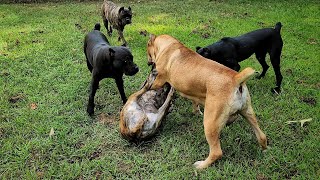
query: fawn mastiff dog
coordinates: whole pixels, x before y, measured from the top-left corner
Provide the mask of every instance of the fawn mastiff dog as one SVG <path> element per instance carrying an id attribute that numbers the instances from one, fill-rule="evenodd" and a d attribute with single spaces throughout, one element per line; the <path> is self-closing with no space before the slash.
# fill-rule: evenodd
<path id="1" fill-rule="evenodd" d="M 239 73 L 223 65 L 203 57 L 185 46 L 174 38 L 168 35 L 151 35 L 147 45 L 148 65 L 154 64 L 158 73 L 150 89 L 156 89 L 160 88 L 167 82 L 184 97 L 192 100 L 194 104 L 202 104 L 204 107 L 204 128 L 205 134 L 210 150 L 208 157 L 203 161 L 194 162 L 194 166 L 199 169 L 206 168 L 222 156 L 219 137 L 221 130 L 229 119 L 240 113 L 249 123 L 253 129 L 259 143 L 263 149 L 267 149 L 267 140 L 266 136 L 259 127 L 251 103 L 250 95 L 247 87 L 245 81 L 256 73 L 252 68 L 247 68 Z"/>

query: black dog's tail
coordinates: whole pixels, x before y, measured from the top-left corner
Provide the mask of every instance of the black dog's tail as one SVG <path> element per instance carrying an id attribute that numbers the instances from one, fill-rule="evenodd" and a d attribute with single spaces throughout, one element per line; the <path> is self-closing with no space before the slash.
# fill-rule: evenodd
<path id="1" fill-rule="evenodd" d="M 96 23 L 94 27 L 94 30 L 96 30 L 100 31 L 101 27 L 100 23 Z"/>
<path id="2" fill-rule="evenodd" d="M 279 34 L 282 26 L 281 22 L 277 22 L 275 26 L 275 29 Z"/>

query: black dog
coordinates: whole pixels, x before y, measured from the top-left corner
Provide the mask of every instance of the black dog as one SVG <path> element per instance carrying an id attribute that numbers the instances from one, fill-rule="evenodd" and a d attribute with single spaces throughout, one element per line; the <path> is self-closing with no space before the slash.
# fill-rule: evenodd
<path id="1" fill-rule="evenodd" d="M 280 22 L 275 24 L 275 28 L 266 28 L 253 31 L 237 37 L 232 38 L 228 37 L 223 38 L 219 41 L 213 44 L 203 48 L 199 47 L 196 47 L 197 52 L 204 57 L 211 59 L 237 71 L 241 68 L 238 62 L 240 62 L 248 58 L 255 52 L 256 57 L 261 65 L 263 69 L 262 73 L 258 77 L 259 79 L 264 77 L 269 67 L 266 63 L 265 58 L 267 53 L 269 53 L 270 58 L 276 77 L 276 87 L 272 89 L 272 93 L 280 93 L 281 89 L 280 88 L 282 80 L 282 76 L 280 70 L 280 59 L 283 43 L 280 33 L 281 27 L 282 26 Z"/>
<path id="2" fill-rule="evenodd" d="M 105 0 L 102 6 L 102 18 L 105 26 L 108 32 L 109 36 L 111 36 L 112 32 L 112 28 L 117 29 L 118 31 L 119 36 L 118 40 L 122 39 L 122 40 L 124 44 L 122 45 L 126 46 L 127 44 L 126 40 L 124 39 L 123 32 L 125 25 L 130 24 L 131 24 L 132 14 L 132 12 L 130 6 L 126 9 L 123 7 L 118 6 L 114 3 L 110 1 Z M 108 28 L 108 21 L 110 24 L 110 31 Z"/>
<path id="3" fill-rule="evenodd" d="M 110 45 L 105 35 L 100 32 L 100 24 L 96 24 L 94 30 L 87 34 L 84 41 L 84 52 L 87 60 L 87 64 L 88 68 L 92 74 L 92 78 L 90 87 L 89 100 L 87 108 L 87 111 L 91 116 L 94 112 L 94 97 L 97 90 L 99 86 L 99 81 L 105 78 L 114 78 L 121 96 L 123 102 L 124 104 L 127 100 L 126 96 L 124 92 L 122 75 L 124 74 L 132 76 L 138 72 L 139 70 L 137 66 L 133 61 L 133 57 L 129 49 L 125 47 L 121 46 L 110 46 Z"/>

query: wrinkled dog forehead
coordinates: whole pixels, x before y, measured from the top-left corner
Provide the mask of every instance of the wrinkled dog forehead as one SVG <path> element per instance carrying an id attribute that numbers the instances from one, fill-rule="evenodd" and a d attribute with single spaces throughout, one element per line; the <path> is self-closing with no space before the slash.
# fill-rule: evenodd
<path id="1" fill-rule="evenodd" d="M 132 12 L 128 9 L 122 9 L 124 10 L 120 11 L 120 15 L 124 17 L 131 17 L 132 16 Z"/>
<path id="2" fill-rule="evenodd" d="M 128 58 L 133 59 L 133 56 L 131 52 L 128 48 L 124 47 L 118 47 L 114 50 L 116 51 L 115 56 L 118 58 Z"/>

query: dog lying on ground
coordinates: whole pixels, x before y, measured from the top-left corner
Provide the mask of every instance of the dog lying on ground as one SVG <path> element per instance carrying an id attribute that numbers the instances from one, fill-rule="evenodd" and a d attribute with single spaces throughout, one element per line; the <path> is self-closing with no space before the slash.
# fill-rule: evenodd
<path id="1" fill-rule="evenodd" d="M 114 3 L 110 1 L 105 0 L 102 6 L 102 18 L 105 26 L 108 32 L 109 36 L 111 36 L 112 32 L 112 28 L 117 29 L 119 36 L 118 41 L 122 40 L 124 44 L 122 45 L 127 46 L 127 43 L 123 35 L 123 32 L 125 25 L 130 24 L 131 24 L 132 14 L 132 12 L 130 6 L 126 9 L 123 7 L 118 6 Z M 109 31 L 108 25 L 108 21 L 110 24 L 110 29 Z"/>
<path id="2" fill-rule="evenodd" d="M 111 78 L 115 79 L 123 104 L 127 101 L 123 86 L 123 81 L 122 77 L 124 73 L 125 74 L 131 76 L 135 75 L 139 70 L 138 66 L 133 62 L 133 57 L 129 49 L 125 47 L 121 46 L 110 46 L 110 45 L 105 35 L 100 32 L 100 24 L 96 24 L 94 30 L 90 32 L 85 36 L 84 45 L 84 52 L 86 57 L 87 63 L 88 68 L 92 74 L 92 78 L 90 88 L 89 96 L 89 100 L 87 108 L 87 112 L 91 115 L 94 114 L 94 97 L 97 90 L 99 86 L 99 81 L 105 78 Z"/>
<path id="3" fill-rule="evenodd" d="M 196 47 L 197 52 L 204 57 L 218 62 L 228 67 L 237 71 L 241 70 L 238 62 L 240 62 L 248 58 L 253 54 L 255 54 L 257 58 L 263 69 L 258 79 L 264 77 L 269 67 L 265 60 L 266 54 L 269 53 L 271 62 L 276 76 L 276 87 L 272 89 L 272 93 L 280 93 L 281 89 L 282 76 L 280 70 L 280 59 L 283 43 L 280 32 L 282 24 L 279 22 L 275 24 L 275 28 L 266 28 L 253 31 L 237 37 L 226 37 L 215 43 L 204 48 Z"/>
<path id="4" fill-rule="evenodd" d="M 168 83 L 183 96 L 193 101 L 194 104 L 200 104 L 204 105 L 204 125 L 205 135 L 210 148 L 209 156 L 203 161 L 198 161 L 194 163 L 195 167 L 201 169 L 207 167 L 222 156 L 219 137 L 221 130 L 229 119 L 240 113 L 249 123 L 253 129 L 259 143 L 263 149 L 267 149 L 267 139 L 265 134 L 260 129 L 251 104 L 250 95 L 245 82 L 256 72 L 251 68 L 247 68 L 239 73 L 218 63 L 203 57 L 185 46 L 174 38 L 168 35 L 161 35 L 159 36 L 151 35 L 147 45 L 148 65 L 154 64 L 158 73 L 154 82 L 150 89 L 156 89 L 160 88 L 166 83 Z"/>
<path id="5" fill-rule="evenodd" d="M 149 75 L 142 88 L 137 92 L 133 94 L 129 97 L 127 102 L 122 109 L 120 115 L 120 130 L 122 137 L 130 141 L 139 142 L 153 136 L 156 133 L 170 106 L 170 103 L 174 93 L 174 90 L 168 83 L 164 85 L 164 87 L 157 90 L 148 90 L 153 82 L 157 74 L 156 70 L 154 68 Z"/>

